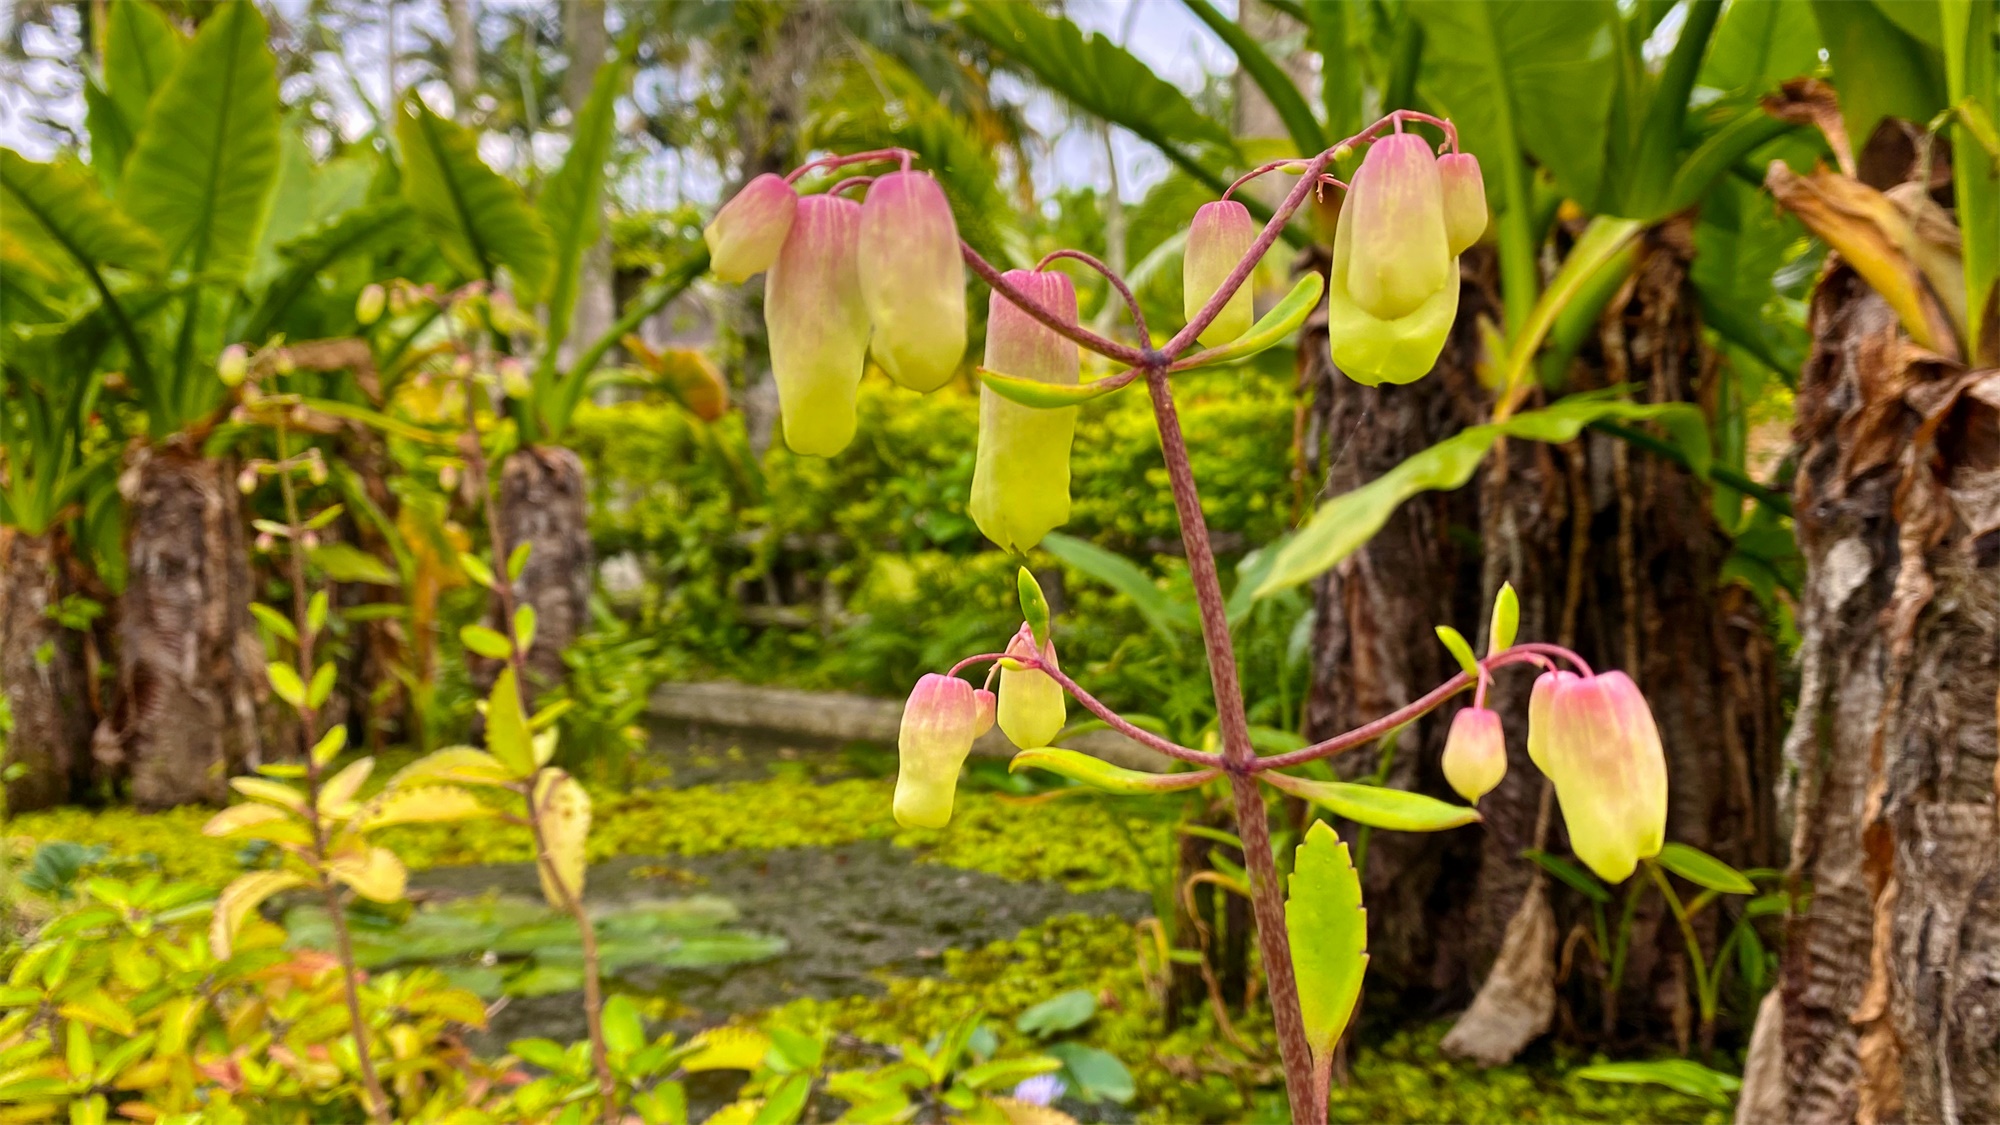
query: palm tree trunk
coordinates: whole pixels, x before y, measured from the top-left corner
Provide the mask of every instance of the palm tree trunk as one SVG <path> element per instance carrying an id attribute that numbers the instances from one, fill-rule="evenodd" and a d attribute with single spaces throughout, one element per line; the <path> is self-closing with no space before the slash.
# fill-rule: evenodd
<path id="1" fill-rule="evenodd" d="M 594 568 L 593 548 L 588 529 L 586 478 L 581 460 L 571 449 L 555 446 L 531 446 L 512 453 L 502 466 L 497 503 L 501 527 L 495 530 L 496 554 L 500 562 L 521 543 L 530 544 L 529 559 L 514 586 L 516 604 L 534 606 L 537 623 L 535 639 L 526 659 L 529 697 L 563 682 L 562 652 L 587 626 Z"/>
<path id="2" fill-rule="evenodd" d="M 1668 750 L 1671 792 L 1669 835 L 1745 867 L 1771 862 L 1774 833 L 1770 801 L 1778 734 L 1778 682 L 1761 612 L 1745 592 L 1716 583 L 1730 545 L 1710 515 L 1707 487 L 1680 468 L 1603 435 L 1588 434 L 1565 447 L 1515 440 L 1497 447 L 1474 486 L 1407 503 L 1374 539 L 1316 583 L 1315 671 L 1306 735 L 1315 740 L 1393 710 L 1449 676 L 1455 666 L 1432 632 L 1439 623 L 1482 632 L 1499 583 L 1510 581 L 1521 597 L 1521 636 L 1570 645 L 1599 667 L 1626 669 L 1649 695 Z M 1373 951 L 1370 968 L 1423 1003 L 1463 1006 L 1491 970 L 1535 869 L 1518 854 L 1536 845 L 1543 781 L 1525 753 L 1526 676 L 1498 680 L 1488 702 L 1508 719 L 1509 773 L 1482 802 L 1484 825 L 1439 835 L 1373 833 L 1364 876 Z M 1434 374 L 1416 385 L 1368 389 L 1337 375 L 1328 361 L 1322 321 L 1301 353 L 1302 375 L 1316 396 L 1305 439 L 1329 496 L 1370 481 L 1405 458 L 1485 418 L 1491 395 L 1477 380 L 1478 317 L 1500 318 L 1493 258 L 1476 250 L 1466 255 L 1459 321 Z M 1700 401 L 1712 375 L 1686 279 L 1686 231 L 1670 227 L 1652 232 L 1633 283 L 1615 299 L 1570 374 L 1572 390 L 1634 382 L 1641 401 Z M 1623 993 L 1628 1031 L 1686 1039 L 1694 1000 L 1682 985 L 1681 938 L 1655 896 L 1638 914 Z M 1447 711 L 1402 733 L 1387 779 L 1393 785 L 1448 796 L 1438 762 L 1451 715 Z M 1379 751 L 1368 748 L 1334 762 L 1343 777 L 1367 776 L 1379 768 Z M 1559 936 L 1589 917 L 1580 897 L 1555 895 Z M 1541 846 L 1563 850 L 1559 817 Z M 1574 1008 L 1589 1002 L 1573 983 Z"/>
<path id="3" fill-rule="evenodd" d="M 229 775 L 258 760 L 258 704 L 265 691 L 262 653 L 248 615 L 251 586 L 243 519 L 231 463 L 201 456 L 193 441 L 178 440 L 140 450 L 120 484 L 128 507 L 129 582 L 122 598 L 119 663 L 123 716 L 119 739 L 135 805 L 151 808 L 224 799 Z"/>
<path id="4" fill-rule="evenodd" d="M 1791 876 L 1810 903 L 1790 920 L 1779 1005 L 1759 1032 L 1782 1043 L 1781 1103 L 1793 1122 L 2000 1121 L 2000 850 L 1996 718 L 2000 694 L 2000 370 L 1970 371 L 1915 347 L 1881 297 L 1844 263 L 1827 271 L 1813 298 L 1810 324 L 1815 342 L 1798 390 L 1798 431 L 1804 447 L 1795 505 L 1808 578 L 1800 613 L 1802 685 L 1785 753 L 1793 820 Z"/>
<path id="5" fill-rule="evenodd" d="M 62 804 L 81 794 L 89 779 L 91 729 L 93 725 L 82 634 L 61 626 L 48 612 L 66 592 L 60 566 L 59 531 L 33 535 L 12 527 L 0 529 L 0 683 L 12 721 L 4 740 L 6 765 L 21 769 L 5 786 L 5 813 L 13 814 Z"/>

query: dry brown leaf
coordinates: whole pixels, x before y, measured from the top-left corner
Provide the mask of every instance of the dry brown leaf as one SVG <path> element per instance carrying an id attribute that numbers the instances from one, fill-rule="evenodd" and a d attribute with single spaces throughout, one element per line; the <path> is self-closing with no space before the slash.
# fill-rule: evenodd
<path id="1" fill-rule="evenodd" d="M 1509 922 L 1496 963 L 1475 998 L 1440 1044 L 1445 1053 L 1490 1066 L 1505 1064 L 1550 1027 L 1556 1006 L 1554 950 L 1556 930 L 1543 879 L 1537 876 Z"/>

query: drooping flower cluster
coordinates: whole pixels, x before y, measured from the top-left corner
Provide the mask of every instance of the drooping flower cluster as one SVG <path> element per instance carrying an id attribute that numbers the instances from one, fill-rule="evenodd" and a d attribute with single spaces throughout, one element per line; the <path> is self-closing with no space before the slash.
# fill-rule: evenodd
<path id="1" fill-rule="evenodd" d="M 1369 385 L 1412 382 L 1430 372 L 1456 316 L 1459 288 L 1455 258 L 1478 239 L 1487 224 L 1484 190 L 1476 157 L 1456 152 L 1436 159 L 1422 137 L 1399 133 L 1373 141 L 1354 176 L 1336 230 L 1328 287 L 1329 335 L 1332 361 L 1351 379 Z"/>
<path id="2" fill-rule="evenodd" d="M 1553 670 L 1538 677 L 1530 697 L 1528 747 L 1531 759 L 1553 782 L 1574 853 L 1603 878 L 1615 884 L 1630 876 L 1639 861 L 1658 855 L 1665 842 L 1668 782 L 1663 746 L 1655 720 L 1637 685 L 1622 671 L 1588 675 Z"/>
<path id="3" fill-rule="evenodd" d="M 904 170 L 875 178 L 860 204 L 831 193 L 800 197 L 786 179 L 768 174 L 757 177 L 723 207 L 704 231 L 715 275 L 737 283 L 768 269 L 765 312 L 773 374 L 779 390 L 781 428 L 788 447 L 800 453 L 829 457 L 845 448 L 854 435 L 856 391 L 870 355 L 897 383 L 924 393 L 940 388 L 958 368 L 966 346 L 964 280 L 956 224 L 941 186 L 927 173 Z"/>
<path id="4" fill-rule="evenodd" d="M 892 808 L 897 822 L 907 827 L 939 828 L 948 823 L 952 812 L 959 772 L 975 740 L 994 724 L 994 695 L 955 676 L 927 674 L 921 678 L 907 701 L 899 735 L 899 769 Z"/>

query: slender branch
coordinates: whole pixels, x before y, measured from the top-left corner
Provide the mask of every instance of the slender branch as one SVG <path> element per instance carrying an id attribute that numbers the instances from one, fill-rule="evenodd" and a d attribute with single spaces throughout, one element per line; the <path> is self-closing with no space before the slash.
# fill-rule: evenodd
<path id="1" fill-rule="evenodd" d="M 1258 759 L 1252 768 L 1257 771 L 1287 768 L 1334 755 L 1366 744 L 1434 709 L 1453 696 L 1473 685 L 1473 678 L 1461 671 L 1424 696 L 1397 710 L 1365 724 L 1299 750 Z M 1568 660 L 1588 675 L 1590 670 L 1580 657 L 1560 646 L 1537 643 L 1521 643 L 1482 661 L 1480 666 L 1487 671 L 1519 663 L 1547 664 L 1550 657 Z"/>
<path id="2" fill-rule="evenodd" d="M 358 992 L 358 973 L 339 888 L 328 873 L 329 832 L 319 813 L 321 768 L 313 752 L 318 742 L 317 712 L 309 693 L 297 709 L 306 775 L 305 813 L 312 838 L 313 866 L 335 939 L 336 951 L 342 968 L 343 988 L 370 1118 L 378 1125 L 390 1125 L 390 1104 L 376 1072 Z M 279 483 L 290 533 L 288 557 L 293 605 L 294 629 L 297 635 L 297 671 L 300 682 L 310 686 L 314 678 L 313 652 L 315 633 L 311 626 L 304 560 L 304 529 L 291 472 L 288 429 L 281 418 L 275 428 Z"/>
<path id="3" fill-rule="evenodd" d="M 1181 746 L 1133 724 L 1095 698 L 1059 669 L 1039 662 L 1011 658 L 1025 666 L 1033 666 L 1046 673 L 1094 715 L 1118 732 L 1152 749 L 1176 759 L 1209 768 L 1222 768 L 1225 764 L 1222 756 Z"/>
<path id="4" fill-rule="evenodd" d="M 826 190 L 826 194 L 836 196 L 851 187 L 872 185 L 877 177 L 869 175 L 849 177 L 839 181 Z"/>
<path id="5" fill-rule="evenodd" d="M 1141 306 L 1127 283 L 1105 263 L 1084 251 L 1071 249 L 1060 249 L 1045 255 L 1035 267 L 1037 271 L 1045 270 L 1052 261 L 1066 258 L 1082 262 L 1103 276 L 1108 282 L 1123 298 L 1133 318 L 1140 338 L 1149 341 L 1150 335 Z"/>
<path id="6" fill-rule="evenodd" d="M 1150 358 L 1146 350 L 1117 343 L 1073 324 L 1066 323 L 1045 309 L 1005 279 L 1001 271 L 985 260 L 972 246 L 960 239 L 962 256 L 973 272 L 1012 303 L 1050 329 L 1090 350 L 1131 367 L 1145 366 Z"/>
<path id="7" fill-rule="evenodd" d="M 1254 270 L 1265 254 L 1278 239 L 1292 217 L 1304 203 L 1333 157 L 1336 148 L 1321 153 L 1306 163 L 1304 174 L 1275 212 L 1243 258 L 1230 272 L 1215 292 L 1197 313 L 1161 350 L 1168 357 L 1176 356 L 1193 343 L 1201 332 L 1205 331 Z"/>
<path id="8" fill-rule="evenodd" d="M 912 150 L 898 147 L 892 147 L 851 154 L 824 157 L 802 164 L 786 176 L 787 184 L 795 183 L 809 171 L 818 168 L 831 170 L 854 164 L 894 159 L 899 161 L 903 170 L 907 172 L 916 155 Z"/>

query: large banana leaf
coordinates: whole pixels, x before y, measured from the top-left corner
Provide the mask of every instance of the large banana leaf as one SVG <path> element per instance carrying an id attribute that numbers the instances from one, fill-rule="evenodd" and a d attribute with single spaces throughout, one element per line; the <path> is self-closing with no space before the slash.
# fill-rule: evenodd
<path id="1" fill-rule="evenodd" d="M 508 269 L 519 292 L 538 293 L 550 274 L 554 254 L 549 234 L 516 185 L 492 170 L 478 156 L 476 134 L 438 116 L 413 94 L 398 115 L 395 135 L 404 160 L 402 191 L 450 264 L 467 278 L 491 278 L 500 266 Z"/>
<path id="2" fill-rule="evenodd" d="M 1923 123 L 1946 105 L 1945 71 L 1941 54 L 1935 49 L 1937 3 L 1899 0 L 1885 5 L 1855 0 L 1812 0 L 1812 9 L 1832 65 L 1848 136 L 1858 151 L 1885 115 Z M 1930 42 L 1913 33 L 1927 30 L 1911 16 L 1920 10 L 1929 12 Z"/>
<path id="3" fill-rule="evenodd" d="M 1820 36 L 1807 0 L 1761 0 L 1751 3 L 1732 3 L 1723 13 L 1700 73 L 1700 85 L 1723 91 L 1741 90 L 1757 94 L 1768 92 L 1786 78 L 1813 72 L 1819 65 Z"/>
<path id="4" fill-rule="evenodd" d="M 120 267 L 145 271 L 160 269 L 164 256 L 160 242 L 149 230 L 127 217 L 104 197 L 90 177 L 73 165 L 35 163 L 8 149 L 0 149 L 0 230 L 9 240 L 20 239 L 30 253 L 57 247 L 85 272 L 93 275 L 100 267 Z"/>
<path id="5" fill-rule="evenodd" d="M 1256 590 L 1261 597 L 1308 580 L 1328 570 L 1369 541 L 1403 503 L 1422 492 L 1451 490 L 1463 486 L 1502 435 L 1556 444 L 1572 441 L 1593 422 L 1617 420 L 1654 420 L 1671 429 L 1684 456 L 1698 476 L 1708 471 L 1708 440 L 1700 410 L 1686 403 L 1642 404 L 1590 395 L 1572 396 L 1543 409 L 1519 414 L 1503 422 L 1473 426 L 1412 456 L 1369 483 L 1324 502 L 1298 534 L 1278 548 L 1274 563 Z"/>
<path id="6" fill-rule="evenodd" d="M 1083 110 L 1128 129 L 1156 147 L 1172 161 L 1219 192 L 1230 182 L 1223 171 L 1235 157 L 1234 140 L 1225 125 L 1202 114 L 1180 90 L 1156 76 L 1148 66 L 1105 37 L 1094 32 L 1088 37 L 1070 20 L 1045 15 L 1027 3 L 960 2 L 942 9 L 957 26 L 973 34 Z"/>
<path id="7" fill-rule="evenodd" d="M 601 65 L 586 103 L 577 114 L 564 164 L 546 183 L 535 206 L 553 239 L 554 264 L 545 295 L 548 308 L 547 353 L 551 356 L 568 335 L 578 293 L 577 289 L 583 256 L 598 239 L 605 164 L 610 155 L 615 131 L 615 101 L 624 88 L 629 69 L 622 57 Z"/>
<path id="8" fill-rule="evenodd" d="M 145 122 L 152 97 L 165 85 L 178 66 L 185 46 L 182 36 L 150 0 L 126 0 L 109 6 L 104 45 L 104 88 L 128 127 L 136 130 Z"/>
<path id="9" fill-rule="evenodd" d="M 275 61 L 267 45 L 268 27 L 252 3 L 227 4 L 208 20 L 186 52 L 184 61 L 155 93 L 124 175 L 120 196 L 128 214 L 157 233 L 168 250 L 169 262 L 210 279 L 239 280 L 247 269 L 268 209 L 279 166 L 280 121 Z"/>

